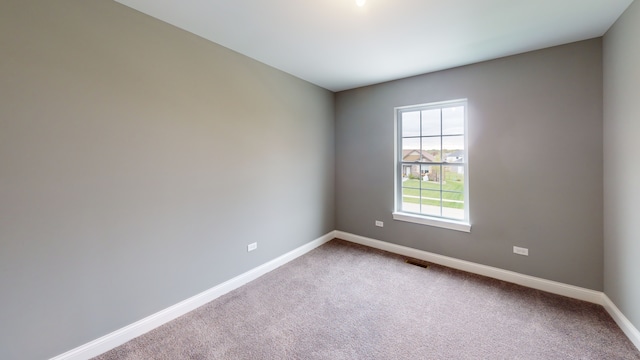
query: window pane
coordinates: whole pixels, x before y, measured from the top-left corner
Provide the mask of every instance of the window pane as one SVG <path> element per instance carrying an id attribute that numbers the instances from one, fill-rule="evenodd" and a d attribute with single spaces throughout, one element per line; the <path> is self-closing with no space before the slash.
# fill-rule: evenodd
<path id="1" fill-rule="evenodd" d="M 421 168 L 423 176 L 422 178 L 421 187 L 423 189 L 440 191 L 441 187 L 441 165 L 422 165 L 422 168 Z"/>
<path id="2" fill-rule="evenodd" d="M 420 189 L 406 188 L 402 187 L 402 211 L 417 213 L 420 213 Z M 414 181 L 419 186 L 419 180 L 408 180 L 404 183 L 411 181 Z"/>
<path id="3" fill-rule="evenodd" d="M 403 186 L 405 186 L 404 182 L 405 182 L 410 179 L 413 172 L 413 166 L 415 165 L 403 164 L 402 167 L 402 178 Z"/>
<path id="4" fill-rule="evenodd" d="M 441 133 L 440 109 L 433 109 L 427 110 L 422 111 L 422 136 L 432 136 L 434 135 L 439 136 Z"/>
<path id="5" fill-rule="evenodd" d="M 454 165 L 448 164 L 445 166 L 443 166 L 444 175 L 443 180 L 443 184 L 448 186 L 445 186 L 444 190 L 453 191 L 463 192 L 464 186 L 464 166 L 460 165 Z"/>
<path id="6" fill-rule="evenodd" d="M 464 199 L 464 194 L 461 192 L 443 191 L 442 195 L 443 205 L 445 207 L 459 209 L 463 209 Z M 444 184 L 443 187 L 444 189 Z"/>
<path id="7" fill-rule="evenodd" d="M 420 188 L 420 182 L 421 176 L 420 169 L 420 165 L 407 164 L 403 164 L 403 180 L 402 186 L 405 187 L 416 188 Z"/>
<path id="8" fill-rule="evenodd" d="M 451 163 L 462 163 L 465 161 L 464 156 L 464 136 L 442 136 L 442 145 L 444 157 L 444 161 Z"/>
<path id="9" fill-rule="evenodd" d="M 422 157 L 422 161 L 427 162 L 438 162 L 442 161 L 441 158 L 441 137 L 422 137 L 422 150 L 423 148 Z"/>
<path id="10" fill-rule="evenodd" d="M 443 173 L 444 171 L 442 187 L 443 191 L 442 195 L 443 201 L 443 216 L 455 219 L 464 219 L 464 166 L 460 165 L 448 165 L 443 167 Z"/>
<path id="11" fill-rule="evenodd" d="M 464 106 L 458 107 L 442 108 L 442 135 L 460 134 L 464 134 Z"/>
<path id="12" fill-rule="evenodd" d="M 421 190 L 421 202 L 422 204 L 421 209 L 421 213 L 426 215 L 430 215 L 441 216 L 441 204 L 442 204 L 439 191 Z"/>
<path id="13" fill-rule="evenodd" d="M 464 201 L 464 194 L 460 192 L 455 192 L 443 191 L 442 194 L 443 207 L 455 209 L 463 209 Z"/>
<path id="14" fill-rule="evenodd" d="M 420 111 L 415 111 L 413 112 L 405 112 L 401 113 L 402 121 L 402 137 L 416 136 L 420 136 Z"/>
<path id="15" fill-rule="evenodd" d="M 420 165 L 420 172 L 421 188 L 425 185 L 422 183 L 428 181 L 428 174 L 431 166 L 429 165 Z"/>
<path id="16" fill-rule="evenodd" d="M 412 202 L 418 203 L 418 200 L 417 200 L 420 195 L 420 190 L 416 188 L 405 187 L 402 188 L 403 197 L 416 199 L 416 200 Z"/>
<path id="17" fill-rule="evenodd" d="M 447 206 L 448 202 L 445 200 L 443 201 L 442 216 L 445 217 L 458 220 L 463 220 L 465 216 L 464 209 L 464 203 L 457 203 L 458 207 Z"/>
<path id="18" fill-rule="evenodd" d="M 421 156 L 420 147 L 421 145 L 420 138 L 402 138 L 402 157 L 401 161 L 406 162 L 415 162 L 420 160 Z"/>

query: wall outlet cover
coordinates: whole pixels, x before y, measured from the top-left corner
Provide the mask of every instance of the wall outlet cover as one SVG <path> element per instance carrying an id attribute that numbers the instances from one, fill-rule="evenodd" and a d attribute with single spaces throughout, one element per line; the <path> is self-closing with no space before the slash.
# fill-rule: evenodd
<path id="1" fill-rule="evenodd" d="M 513 252 L 516 254 L 526 256 L 528 256 L 528 250 L 529 249 L 525 248 L 514 246 L 513 248 Z"/>

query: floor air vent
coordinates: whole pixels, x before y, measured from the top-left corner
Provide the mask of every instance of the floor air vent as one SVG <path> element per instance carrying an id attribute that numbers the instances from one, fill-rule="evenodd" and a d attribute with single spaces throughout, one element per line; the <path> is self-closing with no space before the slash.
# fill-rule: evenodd
<path id="1" fill-rule="evenodd" d="M 418 266 L 423 268 L 427 268 L 431 265 L 428 263 L 420 260 L 414 259 L 406 259 L 405 262 L 412 265 Z"/>

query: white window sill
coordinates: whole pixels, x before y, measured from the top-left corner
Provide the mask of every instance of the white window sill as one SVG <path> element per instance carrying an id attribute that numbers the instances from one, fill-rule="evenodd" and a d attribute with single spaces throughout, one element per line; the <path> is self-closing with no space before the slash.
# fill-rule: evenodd
<path id="1" fill-rule="evenodd" d="M 471 224 L 466 222 L 446 219 L 423 216 L 415 214 L 399 212 L 392 212 L 393 219 L 396 220 L 414 223 L 431 226 L 465 232 L 471 232 Z"/>

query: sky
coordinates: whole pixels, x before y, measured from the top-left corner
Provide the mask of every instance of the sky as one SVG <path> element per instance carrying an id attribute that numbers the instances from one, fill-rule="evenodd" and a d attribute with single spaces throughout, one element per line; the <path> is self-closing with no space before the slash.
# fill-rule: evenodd
<path id="1" fill-rule="evenodd" d="M 464 106 L 458 106 L 454 107 L 438 108 L 419 111 L 407 111 L 401 113 L 402 149 L 408 149 L 440 151 L 442 142 L 442 149 L 449 150 L 460 150 L 464 149 Z"/>

